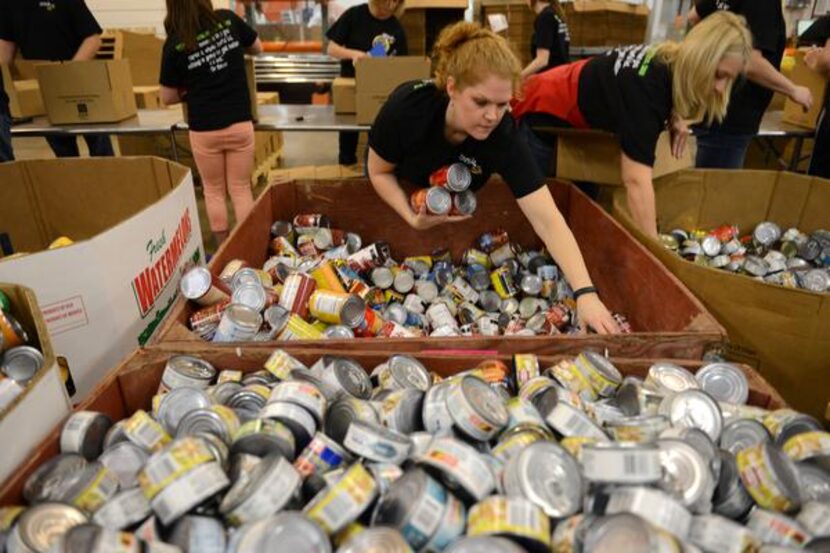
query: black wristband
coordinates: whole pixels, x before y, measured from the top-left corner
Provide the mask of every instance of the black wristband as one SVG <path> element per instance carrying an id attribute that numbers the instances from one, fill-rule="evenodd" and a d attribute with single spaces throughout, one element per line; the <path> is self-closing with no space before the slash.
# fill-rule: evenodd
<path id="1" fill-rule="evenodd" d="M 598 292 L 595 286 L 588 286 L 576 290 L 573 292 L 574 300 L 578 300 L 581 296 L 589 294 L 597 294 Z"/>

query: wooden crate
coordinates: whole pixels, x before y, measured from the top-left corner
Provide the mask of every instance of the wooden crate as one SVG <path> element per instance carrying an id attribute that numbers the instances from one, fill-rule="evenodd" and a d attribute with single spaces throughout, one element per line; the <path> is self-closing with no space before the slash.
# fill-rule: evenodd
<path id="1" fill-rule="evenodd" d="M 161 348 L 150 348 L 137 351 L 106 377 L 78 409 L 104 412 L 116 421 L 125 418 L 138 409 L 150 409 L 152 397 L 156 392 L 167 360 L 174 351 Z M 212 348 L 177 348 L 175 352 L 199 356 L 223 369 L 236 369 L 248 372 L 261 369 L 272 350 L 265 348 L 246 348 L 235 351 Z M 0 506 L 22 504 L 22 487 L 29 475 L 46 460 L 59 453 L 59 441 L 61 424 L 40 445 L 35 454 L 18 468 L 15 474 L 5 482 L 0 490 Z M 509 364 L 511 357 L 480 353 L 467 355 L 416 354 L 417 358 L 429 369 L 443 376 L 448 376 L 473 367 L 483 360 L 497 358 Z M 768 409 L 785 408 L 785 403 L 773 388 L 759 375 L 747 367 L 741 367 L 748 378 L 750 391 L 749 404 Z M 639 359 L 611 359 L 624 375 L 644 376 L 655 360 Z M 347 352 L 368 371 L 389 357 L 389 352 Z M 326 352 L 319 350 L 297 350 L 290 353 L 301 361 L 310 365 Z M 704 364 L 699 361 L 674 360 L 679 364 L 694 372 Z M 566 356 L 546 356 L 540 358 L 541 365 L 547 367 L 561 361 Z"/>
<path id="2" fill-rule="evenodd" d="M 562 181 L 550 181 L 549 185 L 556 201 L 580 244 L 587 266 L 609 309 L 626 314 L 637 333 L 616 336 L 570 335 L 534 337 L 371 339 L 272 343 L 284 347 L 350 348 L 357 342 L 361 348 L 392 351 L 416 351 L 445 348 L 490 349 L 506 353 L 521 351 L 550 354 L 569 353 L 591 347 L 608 349 L 614 356 L 700 358 L 708 348 L 722 342 L 725 332 L 692 294 L 606 213 L 573 185 Z M 328 214 L 336 227 L 361 234 L 365 245 L 379 239 L 389 241 L 394 258 L 426 254 L 440 247 L 448 247 L 455 260 L 482 233 L 496 226 L 504 227 L 516 243 L 530 248 L 541 245 L 532 228 L 520 211 L 507 185 L 496 178 L 478 193 L 478 211 L 471 221 L 454 226 L 450 234 L 445 226 L 419 232 L 404 224 L 398 215 L 377 196 L 368 180 L 362 178 L 336 181 L 300 181 L 273 185 L 261 195 L 248 218 L 236 226 L 230 237 L 212 258 L 209 267 L 217 275 L 231 259 L 243 259 L 253 267 L 261 267 L 268 256 L 269 229 L 274 220 L 291 220 L 295 214 L 314 212 Z M 181 298 L 172 307 L 164 326 L 157 335 L 156 342 L 202 342 L 185 327 L 195 307 Z M 219 347 L 236 348 L 236 343 Z"/>

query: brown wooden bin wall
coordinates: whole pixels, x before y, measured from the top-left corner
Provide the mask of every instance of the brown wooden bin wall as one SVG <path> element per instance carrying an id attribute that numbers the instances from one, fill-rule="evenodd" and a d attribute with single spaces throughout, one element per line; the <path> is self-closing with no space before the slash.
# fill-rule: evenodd
<path id="1" fill-rule="evenodd" d="M 722 343 L 725 331 L 682 283 L 661 265 L 654 256 L 596 204 L 570 183 L 551 180 L 549 186 L 558 205 L 579 243 L 593 280 L 608 308 L 627 315 L 636 332 L 630 335 L 529 337 L 381 339 L 273 342 L 281 347 L 407 351 L 446 349 L 494 349 L 502 353 L 531 352 L 542 354 L 573 353 L 588 347 L 607 349 L 612 355 L 626 357 L 701 358 L 708 348 Z M 211 261 L 209 267 L 217 275 L 230 260 L 241 259 L 259 268 L 267 258 L 270 226 L 274 220 L 291 220 L 298 213 L 325 213 L 335 227 L 359 233 L 366 245 L 376 240 L 389 241 L 394 258 L 427 254 L 441 247 L 448 247 L 457 260 L 481 233 L 499 226 L 505 228 L 513 241 L 526 247 L 542 245 L 531 226 L 519 209 L 507 185 L 496 178 L 478 193 L 479 209 L 470 221 L 419 231 L 412 229 L 378 197 L 366 178 L 339 181 L 298 181 L 274 185 L 264 192 L 249 215 L 233 232 Z M 172 308 L 167 321 L 154 342 L 203 342 L 187 329 L 187 321 L 194 310 L 194 304 L 179 299 Z"/>
<path id="2" fill-rule="evenodd" d="M 174 353 L 163 349 L 149 348 L 136 351 L 102 381 L 85 402 L 78 406 L 76 410 L 92 410 L 106 413 L 115 421 L 125 418 L 138 409 L 149 410 L 152 398 L 158 388 L 166 361 Z M 184 346 L 174 352 L 198 356 L 210 362 L 218 369 L 234 369 L 250 372 L 261 369 L 272 350 L 267 348 L 241 348 L 233 350 L 210 347 L 188 347 Z M 0 490 L 0 506 L 20 504 L 23 485 L 30 474 L 47 459 L 59 453 L 60 424 L 42 443 L 27 463 L 21 465 L 14 476 L 5 482 Z M 413 354 L 430 370 L 445 377 L 474 367 L 483 360 L 497 358 L 510 364 L 511 356 L 427 354 Z M 787 406 L 782 398 L 757 372 L 746 366 L 741 366 L 748 379 L 750 391 L 749 404 L 772 410 Z M 655 359 L 611 359 L 622 374 L 644 377 Z M 349 352 L 349 356 L 357 361 L 368 371 L 389 357 L 387 352 Z M 322 355 L 332 352 L 316 349 L 298 349 L 290 352 L 300 361 L 310 365 Z M 673 360 L 695 373 L 704 363 L 694 360 Z M 567 356 L 540 356 L 540 362 L 543 367 L 551 366 Z"/>

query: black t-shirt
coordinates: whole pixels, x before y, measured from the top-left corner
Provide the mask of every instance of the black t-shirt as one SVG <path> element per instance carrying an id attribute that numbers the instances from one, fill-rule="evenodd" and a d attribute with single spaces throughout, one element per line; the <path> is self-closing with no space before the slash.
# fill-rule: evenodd
<path id="1" fill-rule="evenodd" d="M 597 128 L 618 134 L 622 150 L 631 159 L 649 166 L 654 164 L 656 143 L 670 116 L 673 103 L 671 74 L 667 66 L 654 57 L 654 49 L 645 44 L 612 49 L 604 55 L 590 59 L 580 73 L 578 88 L 578 106 L 584 118 L 591 128 Z"/>
<path id="2" fill-rule="evenodd" d="M 369 145 L 383 159 L 396 165 L 395 172 L 398 178 L 417 186 L 428 186 L 429 175 L 437 169 L 455 162 L 466 163 L 473 177 L 471 188 L 478 191 L 494 172 L 500 174 L 510 187 L 515 197 L 520 198 L 534 192 L 544 184 L 544 177 L 537 168 L 526 142 L 519 137 L 514 120 L 510 114 L 506 114 L 500 123 L 486 139 L 482 141 L 469 137 L 459 145 L 450 144 L 445 137 L 445 115 L 449 100 L 446 94 L 438 90 L 432 81 L 410 81 L 399 86 L 390 96 L 376 118 L 369 134 Z"/>
<path id="3" fill-rule="evenodd" d="M 727 10 L 744 17 L 753 38 L 753 48 L 760 50 L 762 54 L 777 70 L 780 66 L 786 44 L 786 29 L 780 0 L 697 0 L 696 9 L 702 18 L 717 10 Z M 726 117 L 720 125 L 722 131 L 734 134 L 756 134 L 762 118 L 773 96 L 773 91 L 747 80 L 742 80 L 734 84 Z"/>
<path id="4" fill-rule="evenodd" d="M 798 42 L 800 46 L 815 46 L 824 47 L 830 37 L 830 15 L 825 15 L 820 17 L 799 37 Z"/>
<path id="5" fill-rule="evenodd" d="M 0 71 L 0 114 L 4 115 L 8 113 L 9 109 L 9 99 L 5 91 L 3 77 Z"/>
<path id="6" fill-rule="evenodd" d="M 41 59 L 58 61 L 71 60 L 84 40 L 91 35 L 101 34 L 102 30 L 83 0 L 0 0 L 0 39 L 14 42 L 25 59 Z"/>
<path id="7" fill-rule="evenodd" d="M 368 52 L 378 45 L 382 45 L 387 56 L 399 55 L 404 56 L 408 54 L 408 50 L 406 38 L 403 28 L 398 20 L 393 16 L 384 20 L 375 18 L 370 12 L 368 4 L 361 4 L 347 9 L 326 33 L 328 39 L 345 48 Z M 341 76 L 354 78 L 355 72 L 352 60 L 341 60 Z"/>
<path id="8" fill-rule="evenodd" d="M 569 62 L 569 53 L 570 39 L 568 25 L 555 12 L 552 7 L 547 6 L 536 17 L 534 23 L 534 32 L 531 38 L 531 58 L 535 58 L 538 48 L 549 49 L 548 65 L 538 71 L 538 73 Z"/>
<path id="9" fill-rule="evenodd" d="M 200 34 L 196 50 L 189 53 L 177 37 L 168 36 L 163 48 L 160 79 L 161 85 L 187 90 L 184 100 L 188 103 L 189 128 L 197 132 L 223 129 L 235 123 L 252 120 L 250 100 L 245 68 L 244 49 L 250 47 L 256 40 L 258 34 L 231 10 L 215 10 L 222 23 L 217 26 L 213 23 L 206 22 L 204 32 Z"/>

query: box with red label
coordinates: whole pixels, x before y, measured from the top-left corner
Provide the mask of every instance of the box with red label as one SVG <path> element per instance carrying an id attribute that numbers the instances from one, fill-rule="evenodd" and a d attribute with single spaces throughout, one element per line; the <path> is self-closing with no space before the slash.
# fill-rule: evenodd
<path id="1" fill-rule="evenodd" d="M 200 228 L 191 174 L 184 166 L 155 158 L 100 158 L 92 159 L 42 160 L 0 164 L 0 244 L 6 257 L 0 258 L 0 280 L 22 283 L 35 291 L 56 356 L 65 357 L 78 389 L 74 400 L 82 399 L 108 370 L 136 347 L 144 344 L 152 335 L 177 296 L 179 276 L 187 263 L 204 261 Z M 60 236 L 72 241 L 70 245 L 49 249 Z"/>

